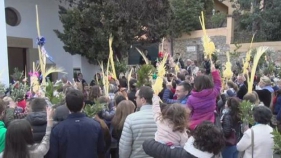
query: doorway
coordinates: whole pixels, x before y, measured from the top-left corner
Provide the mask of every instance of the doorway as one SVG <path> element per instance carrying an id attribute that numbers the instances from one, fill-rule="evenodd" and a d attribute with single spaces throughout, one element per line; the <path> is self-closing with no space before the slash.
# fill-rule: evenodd
<path id="1" fill-rule="evenodd" d="M 26 49 L 24 48 L 18 48 L 12 47 L 8 47 L 8 55 L 9 71 L 9 78 L 11 83 L 12 81 L 12 77 L 10 76 L 14 73 L 14 69 L 17 68 L 18 68 L 19 71 L 23 72 L 23 75 L 25 75 L 26 67 Z"/>

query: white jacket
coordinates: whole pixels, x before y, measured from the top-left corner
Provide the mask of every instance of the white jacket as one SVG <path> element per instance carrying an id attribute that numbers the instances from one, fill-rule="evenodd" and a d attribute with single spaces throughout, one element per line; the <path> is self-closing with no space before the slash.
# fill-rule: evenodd
<path id="1" fill-rule="evenodd" d="M 272 158 L 273 156 L 273 147 L 274 145 L 273 136 L 271 133 L 273 132 L 273 128 L 272 128 L 268 125 L 260 124 L 258 124 L 252 127 L 252 128 L 254 132 L 254 153 L 253 157 L 256 158 Z M 238 143 L 237 146 L 237 150 L 241 152 L 244 151 L 245 151 L 243 158 L 252 158 L 252 152 L 251 139 L 252 135 L 251 133 L 251 129 L 248 129 L 244 134 L 242 138 Z"/>
<path id="2" fill-rule="evenodd" d="M 142 145 L 145 140 L 154 138 L 157 127 L 155 122 L 154 121 L 153 116 L 152 105 L 143 105 L 138 112 L 131 114 L 126 118 L 123 129 L 121 137 L 119 144 L 119 157 L 122 158 L 151 158 L 147 155 L 146 155 L 143 149 Z"/>

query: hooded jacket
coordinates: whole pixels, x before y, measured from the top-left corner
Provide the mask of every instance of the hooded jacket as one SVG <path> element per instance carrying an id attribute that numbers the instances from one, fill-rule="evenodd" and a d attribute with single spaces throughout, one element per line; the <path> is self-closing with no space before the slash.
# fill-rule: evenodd
<path id="1" fill-rule="evenodd" d="M 199 92 L 193 90 L 187 101 L 187 107 L 191 109 L 191 119 L 189 125 L 189 127 L 192 131 L 199 124 L 204 121 L 209 121 L 213 122 L 215 121 L 215 117 L 214 113 L 216 108 L 216 101 L 217 97 L 220 93 L 221 87 L 221 80 L 220 75 L 218 70 L 212 72 L 212 75 L 214 84 L 214 88 L 206 89 L 203 90 Z"/>
<path id="2" fill-rule="evenodd" d="M 45 135 L 46 131 L 47 121 L 47 115 L 45 111 L 41 112 L 33 112 L 27 115 L 26 120 L 31 124 L 33 131 L 33 139 L 35 143 L 40 143 Z"/>
<path id="3" fill-rule="evenodd" d="M 3 152 L 4 148 L 5 148 L 5 144 L 6 132 L 7 130 L 3 121 L 0 121 L 0 153 Z"/>

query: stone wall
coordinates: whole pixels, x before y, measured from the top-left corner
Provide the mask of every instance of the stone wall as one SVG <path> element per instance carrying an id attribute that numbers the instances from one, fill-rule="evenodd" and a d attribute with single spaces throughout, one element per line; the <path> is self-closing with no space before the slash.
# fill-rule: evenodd
<path id="1" fill-rule="evenodd" d="M 194 38 L 192 39 L 175 39 L 174 41 L 174 45 L 173 50 L 174 54 L 176 53 L 180 53 L 183 55 L 181 55 L 184 61 L 187 59 L 196 60 L 200 62 L 203 58 L 204 51 L 201 38 Z M 224 62 L 226 61 L 226 57 L 225 52 L 229 51 L 230 49 L 229 45 L 227 44 L 226 43 L 226 36 L 215 36 L 211 37 L 212 40 L 215 44 L 217 50 L 218 60 Z M 188 52 L 187 47 L 189 47 L 190 46 L 194 46 L 198 49 L 195 51 Z"/>

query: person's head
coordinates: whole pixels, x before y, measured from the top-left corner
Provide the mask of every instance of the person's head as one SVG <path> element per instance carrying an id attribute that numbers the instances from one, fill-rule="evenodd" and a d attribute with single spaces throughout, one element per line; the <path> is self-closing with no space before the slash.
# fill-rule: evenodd
<path id="1" fill-rule="evenodd" d="M 198 92 L 199 92 L 205 89 L 210 89 L 214 87 L 213 81 L 212 80 L 209 76 L 205 75 L 200 75 L 202 76 L 196 76 L 194 80 L 194 90 Z"/>
<path id="2" fill-rule="evenodd" d="M 148 50 L 146 49 L 145 48 L 144 53 L 147 57 L 148 53 Z"/>
<path id="3" fill-rule="evenodd" d="M 137 80 L 135 79 L 130 79 L 129 84 L 130 90 L 136 90 L 137 82 Z"/>
<path id="4" fill-rule="evenodd" d="M 202 68 L 200 68 L 197 72 L 196 76 L 199 76 L 207 74 L 206 73 L 206 69 Z"/>
<path id="5" fill-rule="evenodd" d="M 90 90 L 89 95 L 90 100 L 93 101 L 102 95 L 102 93 L 101 88 L 97 85 L 93 86 Z"/>
<path id="6" fill-rule="evenodd" d="M 109 87 L 109 93 L 115 93 L 118 89 L 114 84 L 110 84 Z"/>
<path id="7" fill-rule="evenodd" d="M 83 78 L 83 74 L 82 73 L 78 73 L 77 78 L 78 76 L 78 79 L 82 80 Z"/>
<path id="8" fill-rule="evenodd" d="M 241 121 L 241 116 L 240 118 L 241 111 L 239 107 L 241 106 L 239 106 L 240 104 L 240 100 L 236 98 L 233 97 L 228 99 L 226 105 L 224 106 L 230 110 L 230 114 L 232 118 L 234 123 L 237 123 Z"/>
<path id="9" fill-rule="evenodd" d="M 115 127 L 117 129 L 122 130 L 126 117 L 130 114 L 134 112 L 135 108 L 135 106 L 133 102 L 129 100 L 124 100 L 120 102 L 117 107 L 116 110 L 115 116 L 113 117 L 112 122 L 113 127 Z"/>
<path id="10" fill-rule="evenodd" d="M 152 100 L 154 92 L 153 92 L 152 88 L 147 86 L 144 86 L 140 88 L 136 93 L 136 101 L 137 107 L 140 107 L 144 105 L 152 105 Z"/>
<path id="11" fill-rule="evenodd" d="M 66 103 L 66 105 L 70 111 L 70 112 L 75 113 L 80 112 L 84 106 L 84 95 L 81 91 L 73 89 L 74 90 L 70 90 L 66 95 L 66 99 L 65 97 Z"/>
<path id="12" fill-rule="evenodd" d="M 187 116 L 186 109 L 180 104 L 175 103 L 175 104 L 170 105 L 166 106 L 162 109 L 162 119 L 166 119 L 170 121 L 173 125 L 173 132 L 177 132 L 176 131 L 183 133 L 181 132 L 185 132 L 186 127 L 187 123 Z"/>
<path id="13" fill-rule="evenodd" d="M 127 99 L 122 95 L 115 95 L 115 99 L 114 97 L 115 102 L 115 106 L 119 106 L 117 105 L 122 101 Z"/>
<path id="14" fill-rule="evenodd" d="M 262 88 L 267 86 L 271 86 L 272 83 L 271 82 L 270 78 L 266 77 L 268 76 L 264 76 L 260 78 L 259 86 Z"/>
<path id="15" fill-rule="evenodd" d="M 178 73 L 177 76 L 178 79 L 182 81 L 186 80 L 185 79 L 185 75 L 181 73 Z"/>
<path id="16" fill-rule="evenodd" d="M 232 88 L 237 92 L 239 90 L 237 84 L 236 84 L 232 81 L 227 81 L 227 84 L 226 84 L 228 88 Z"/>
<path id="17" fill-rule="evenodd" d="M 253 110 L 253 114 L 255 122 L 261 124 L 269 124 L 271 120 L 272 116 L 272 112 L 271 111 L 268 107 L 264 106 L 255 106 Z"/>
<path id="18" fill-rule="evenodd" d="M 35 98 L 28 104 L 30 104 L 30 108 L 32 112 L 39 112 L 46 111 L 47 102 L 46 101 L 44 98 Z"/>
<path id="19" fill-rule="evenodd" d="M 187 66 L 190 66 L 192 64 L 192 60 L 188 59 L 186 61 Z"/>
<path id="20" fill-rule="evenodd" d="M 244 95 L 243 100 L 248 101 L 253 104 L 257 104 L 259 102 L 259 98 L 257 93 L 253 91 L 252 93 L 246 93 L 248 94 Z"/>
<path id="21" fill-rule="evenodd" d="M 221 152 L 222 149 L 225 145 L 225 141 L 223 132 L 213 123 L 208 121 L 204 121 L 195 128 L 193 135 L 194 139 L 195 139 L 194 144 L 195 148 L 196 148 L 202 151 L 212 153 L 216 155 Z"/>
<path id="22" fill-rule="evenodd" d="M 1 98 L 0 101 L 0 120 L 4 120 L 3 119 L 5 115 L 5 112 L 7 105 L 5 102 L 5 100 L 4 102 Z"/>
<path id="23" fill-rule="evenodd" d="M 17 158 L 24 157 L 26 158 L 30 156 L 29 153 L 28 145 L 32 145 L 34 143 L 33 140 L 33 136 L 31 126 L 29 122 L 27 120 L 23 119 L 17 119 L 13 121 L 12 121 L 8 127 L 6 134 L 5 147 L 4 151 L 3 152 L 3 158 Z"/>
<path id="24" fill-rule="evenodd" d="M 68 80 L 66 75 L 63 75 L 61 79 L 62 82 L 64 83 L 68 82 L 66 81 Z"/>
<path id="25" fill-rule="evenodd" d="M 182 82 L 176 86 L 176 91 L 175 93 L 177 97 L 177 99 L 180 99 L 178 100 L 185 98 L 189 93 L 191 89 L 191 85 L 189 83 L 185 82 Z"/>
<path id="26" fill-rule="evenodd" d="M 239 74 L 237 77 L 237 80 L 238 84 L 243 84 L 246 80 L 245 76 L 243 74 Z"/>
<path id="27" fill-rule="evenodd" d="M 110 102 L 108 101 L 110 101 L 108 97 L 104 96 L 99 97 L 97 100 L 99 103 L 106 104 Z"/>

